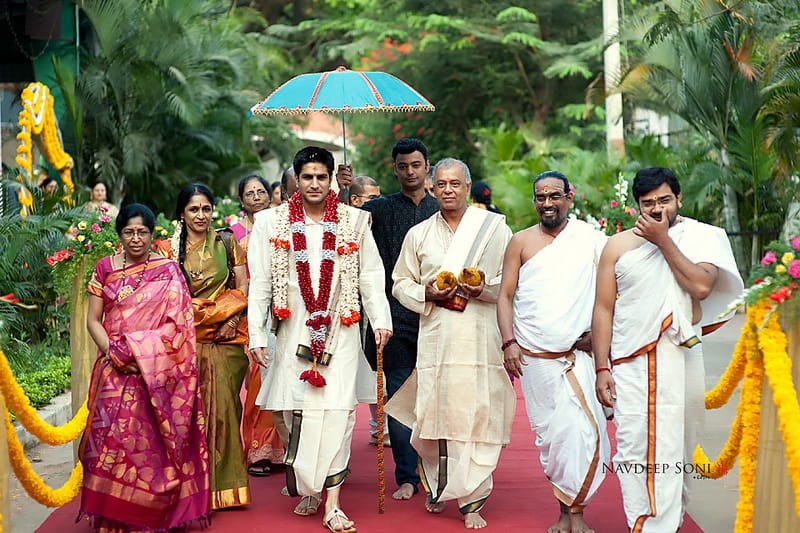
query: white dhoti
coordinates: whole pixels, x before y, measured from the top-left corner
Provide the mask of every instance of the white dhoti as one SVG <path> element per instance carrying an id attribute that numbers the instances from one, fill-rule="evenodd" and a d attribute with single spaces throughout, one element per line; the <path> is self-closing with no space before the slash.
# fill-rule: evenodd
<path id="1" fill-rule="evenodd" d="M 411 441 L 419 456 L 420 477 L 430 501 L 436 503 L 455 499 L 462 514 L 479 512 L 491 493 L 493 485 L 492 474 L 496 467 L 502 446 L 494 444 L 448 440 L 436 440 L 420 439 L 417 431 L 413 431 Z"/>
<path id="2" fill-rule="evenodd" d="M 603 411 L 595 395 L 595 373 L 591 354 L 571 349 L 581 336 L 590 329 L 595 291 L 596 266 L 607 238 L 587 224 L 577 220 L 571 220 L 550 244 L 543 248 L 521 266 L 514 304 L 514 335 L 527 358 L 520 381 L 531 427 L 535 434 L 543 469 L 551 483 L 556 499 L 576 512 L 589 502 L 603 481 L 604 475 L 603 465 L 609 462 L 610 448 Z"/>
<path id="3" fill-rule="evenodd" d="M 329 489 L 341 485 L 349 472 L 350 449 L 355 421 L 355 411 L 335 410 L 306 410 L 302 411 L 284 412 L 285 422 L 290 429 L 290 437 L 284 463 L 287 471 L 287 488 L 291 495 L 307 496 L 320 494 L 324 488 Z"/>
<path id="4" fill-rule="evenodd" d="M 595 379 L 593 359 L 584 352 L 575 350 L 574 354 L 553 359 L 526 357 L 527 365 L 520 380 L 531 428 L 536 434 L 536 445 L 540 452 L 540 460 L 545 474 L 551 482 L 556 498 L 565 505 L 575 509 L 587 505 L 604 479 L 604 467 L 609 461 L 610 447 L 605 427 L 605 419 L 602 409 L 593 394 Z"/>
<path id="5" fill-rule="evenodd" d="M 688 495 L 688 479 L 696 474 L 692 459 L 693 450 L 697 443 L 698 431 L 702 425 L 703 410 L 696 407 L 704 402 L 704 377 L 702 353 L 699 343 L 691 349 L 676 345 L 665 333 L 652 350 L 614 366 L 614 377 L 617 394 L 615 409 L 617 452 L 614 458 L 614 469 L 620 481 L 624 506 L 629 528 L 634 532 L 675 532 L 682 522 Z"/>

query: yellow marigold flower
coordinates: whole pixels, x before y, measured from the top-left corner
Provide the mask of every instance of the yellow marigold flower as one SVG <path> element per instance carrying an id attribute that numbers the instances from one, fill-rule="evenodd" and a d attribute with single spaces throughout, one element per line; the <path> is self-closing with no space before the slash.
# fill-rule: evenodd
<path id="1" fill-rule="evenodd" d="M 795 258 L 795 254 L 791 252 L 787 252 L 782 255 L 781 262 L 785 265 L 789 265 Z"/>
<path id="2" fill-rule="evenodd" d="M 162 236 L 166 236 L 168 235 L 168 231 L 164 229 L 162 229 L 161 228 L 160 233 Z"/>
<path id="3" fill-rule="evenodd" d="M 79 242 L 83 242 L 85 240 L 85 236 L 83 235 L 78 235 L 77 239 Z"/>
<path id="4" fill-rule="evenodd" d="M 155 230 L 159 232 L 163 230 L 163 227 L 159 225 L 156 225 L 155 228 Z"/>
<path id="5" fill-rule="evenodd" d="M 84 230 L 88 227 L 87 226 L 86 222 L 82 221 L 77 224 L 79 230 Z"/>
<path id="6" fill-rule="evenodd" d="M 104 245 L 105 245 L 106 248 L 112 248 L 114 244 L 109 241 L 105 241 Z"/>
<path id="7" fill-rule="evenodd" d="M 787 270 L 786 266 L 782 265 L 776 265 L 775 270 L 776 273 L 781 274 L 786 272 Z"/>

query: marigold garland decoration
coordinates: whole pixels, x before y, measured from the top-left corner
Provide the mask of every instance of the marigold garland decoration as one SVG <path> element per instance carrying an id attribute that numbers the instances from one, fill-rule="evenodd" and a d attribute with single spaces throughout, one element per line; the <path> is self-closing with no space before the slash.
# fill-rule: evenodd
<path id="1" fill-rule="evenodd" d="M 8 446 L 10 462 L 16 476 L 29 495 L 37 502 L 48 507 L 61 507 L 75 498 L 81 489 L 83 476 L 82 464 L 78 461 L 72 471 L 68 480 L 59 489 L 53 489 L 46 484 L 33 469 L 24 453 L 24 449 L 17 435 L 7 409 L 4 414 L 8 437 Z"/>
<path id="2" fill-rule="evenodd" d="M 712 478 L 722 477 L 731 469 L 738 455 L 740 462 L 739 489 L 740 494 L 734 531 L 738 533 L 751 532 L 753 527 L 755 478 L 757 467 L 756 461 L 759 437 L 762 384 L 766 375 L 777 410 L 778 419 L 788 461 L 788 472 L 794 488 L 796 513 L 800 516 L 800 406 L 791 373 L 791 360 L 788 355 L 786 337 L 780 326 L 772 290 L 756 304 L 748 307 L 747 318 L 733 358 L 718 385 L 706 394 L 706 408 L 716 408 L 726 403 L 744 373 L 744 378 L 737 413 L 728 439 L 720 455 L 712 464 L 708 476 Z M 694 452 L 694 464 L 709 464 L 710 461 L 699 445 Z"/>
<path id="3" fill-rule="evenodd" d="M 21 97 L 22 110 L 19 115 L 18 123 L 21 129 L 16 138 L 20 141 L 17 150 L 16 162 L 23 172 L 17 179 L 24 184 L 33 180 L 32 136 L 36 134 L 44 158 L 59 172 L 63 184 L 68 194 L 66 198 L 69 205 L 71 199 L 71 195 L 74 191 L 74 184 L 71 178 L 71 169 L 74 165 L 73 159 L 64 150 L 54 110 L 54 99 L 48 87 L 40 82 L 30 83 L 22 92 Z M 21 187 L 18 197 L 24 211 L 30 210 L 33 206 L 33 197 L 27 188 Z"/>
<path id="4" fill-rule="evenodd" d="M 88 417 L 88 410 L 85 402 L 71 420 L 63 426 L 59 427 L 53 426 L 42 420 L 30 403 L 25 393 L 16 381 L 3 351 L 0 348 L 0 391 L 3 395 L 6 405 L 6 409 L 13 412 L 24 428 L 41 441 L 52 446 L 61 445 L 72 441 L 79 437 L 85 429 Z"/>
<path id="5" fill-rule="evenodd" d="M 773 400 L 776 406 L 780 429 L 785 447 L 788 464 L 788 472 L 794 488 L 796 513 L 800 516 L 800 406 L 798 402 L 797 390 L 792 380 L 792 362 L 787 352 L 787 339 L 778 322 L 777 313 L 772 313 L 768 316 L 766 325 L 759 334 L 758 343 L 760 349 L 764 355 L 764 370 L 773 395 Z"/>

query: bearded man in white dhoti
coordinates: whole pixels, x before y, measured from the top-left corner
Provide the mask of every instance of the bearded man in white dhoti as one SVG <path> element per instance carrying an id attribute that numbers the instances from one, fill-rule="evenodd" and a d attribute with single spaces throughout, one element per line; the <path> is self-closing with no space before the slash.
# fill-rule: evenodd
<path id="1" fill-rule="evenodd" d="M 287 203 L 257 214 L 250 241 L 248 260 L 251 274 L 249 304 L 250 345 L 255 358 L 268 369 L 256 403 L 265 409 L 286 412 L 290 435 L 285 457 L 287 488 L 291 496 L 303 496 L 295 510 L 295 514 L 308 515 L 316 513 L 326 488 L 324 525 L 335 532 L 354 532 L 354 524 L 339 507 L 340 488 L 349 470 L 350 449 L 355 416 L 357 377 L 360 357 L 359 297 L 381 350 L 391 335 L 392 326 L 389 305 L 384 292 L 384 273 L 381 259 L 369 228 L 369 213 L 341 204 L 330 189 L 334 160 L 330 152 L 322 148 L 306 147 L 296 154 L 293 164 L 299 188 Z M 276 350 L 269 353 L 267 325 L 270 315 L 277 330 Z"/>
<path id="2" fill-rule="evenodd" d="M 583 511 L 601 484 L 611 454 L 603 411 L 594 394 L 595 383 L 594 364 L 591 353 L 591 322 L 594 299 L 597 264 L 607 239 L 604 234 L 585 222 L 566 218 L 574 195 L 565 176 L 556 171 L 547 171 L 534 178 L 534 203 L 540 223 L 514 235 L 505 253 L 502 282 L 497 305 L 497 318 L 503 341 L 504 360 L 507 370 L 520 381 L 532 430 L 536 433 L 536 445 L 540 451 L 540 460 L 560 507 L 560 519 L 548 529 L 548 533 L 588 533 L 594 531 L 584 522 Z"/>
<path id="3" fill-rule="evenodd" d="M 721 325 L 725 318 L 720 318 L 728 303 L 738 296 L 743 286 L 726 234 L 722 229 L 678 215 L 681 202 L 680 185 L 672 170 L 655 167 L 640 170 L 634 179 L 632 191 L 641 212 L 634 228 L 611 237 L 601 256 L 592 326 L 597 379 L 596 393 L 601 403 L 614 409 L 617 445 L 613 468 L 619 477 L 628 525 L 632 532 L 674 532 L 681 526 L 688 498 L 688 479 L 695 472 L 691 454 L 700 437 L 704 411 L 704 367 L 699 337 Z"/>
<path id="4" fill-rule="evenodd" d="M 393 272 L 393 294 L 403 306 L 420 314 L 418 353 L 415 371 L 387 404 L 386 412 L 412 429 L 411 443 L 419 455 L 420 478 L 427 494 L 426 509 L 433 513 L 442 513 L 446 501 L 456 499 L 467 529 L 486 527 L 486 522 L 479 512 L 492 491 L 492 473 L 496 467 L 501 449 L 509 440 L 516 399 L 502 362 L 500 335 L 495 318 L 495 309 L 502 268 L 502 257 L 511 234 L 503 216 L 466 205 L 471 181 L 468 167 L 459 160 L 449 158 L 438 162 L 434 172 L 434 191 L 441 211 L 411 229 L 406 236 Z"/>

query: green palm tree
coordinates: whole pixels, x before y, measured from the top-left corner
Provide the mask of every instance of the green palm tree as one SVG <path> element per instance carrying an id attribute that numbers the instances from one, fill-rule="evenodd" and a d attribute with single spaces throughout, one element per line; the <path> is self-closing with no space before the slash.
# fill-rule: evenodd
<path id="1" fill-rule="evenodd" d="M 196 2 L 123 0 L 91 0 L 80 4 L 92 26 L 93 36 L 83 54 L 80 72 L 71 87 L 69 76 L 63 75 L 64 89 L 80 137 L 82 182 L 100 178 L 111 186 L 113 198 L 145 201 L 159 210 L 170 212 L 177 188 L 191 181 L 203 181 L 219 192 L 228 192 L 231 182 L 245 172 L 261 168 L 252 137 L 283 139 L 285 130 L 267 122 L 248 122 L 245 111 L 283 78 L 287 63 L 279 42 L 261 33 L 267 23 L 255 10 L 217 1 Z"/>
<path id="2" fill-rule="evenodd" d="M 710 3 L 696 3 L 683 12 L 670 11 L 653 25 L 645 41 L 649 45 L 644 49 L 640 60 L 629 68 L 622 81 L 621 90 L 633 97 L 637 104 L 680 117 L 711 144 L 719 170 L 718 178 L 722 197 L 724 225 L 731 237 L 735 257 L 741 269 L 747 269 L 759 250 L 760 210 L 763 203 L 760 193 L 775 178 L 769 167 L 774 156 L 764 149 L 765 125 L 759 112 L 765 102 L 762 92 L 762 76 L 758 64 L 762 57 L 759 48 L 763 43 L 750 19 L 733 10 L 724 10 L 716 6 L 717 11 L 710 11 Z M 754 232 L 750 254 L 746 254 L 740 215 L 744 205 L 750 221 L 749 227 Z"/>

